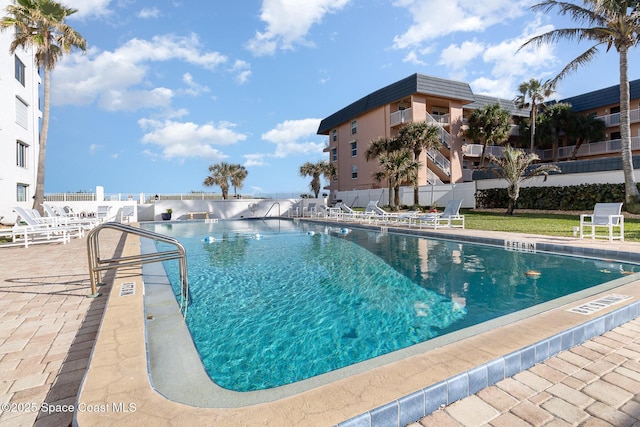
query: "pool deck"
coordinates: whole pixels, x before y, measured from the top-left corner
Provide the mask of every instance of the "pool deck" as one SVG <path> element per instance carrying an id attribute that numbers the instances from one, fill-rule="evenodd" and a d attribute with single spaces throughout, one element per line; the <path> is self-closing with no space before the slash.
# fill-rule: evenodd
<path id="1" fill-rule="evenodd" d="M 426 352 L 293 396 L 268 403 L 239 408 L 198 408 L 167 400 L 152 388 L 147 372 L 147 357 L 144 338 L 145 317 L 140 268 L 120 269 L 98 299 L 89 299 L 86 240 L 75 240 L 66 245 L 46 244 L 23 248 L 0 248 L 0 348 L 1 402 L 0 425 L 14 426 L 44 425 L 108 425 L 331 426 L 353 419 L 344 425 L 360 426 L 377 419 L 376 425 L 389 425 L 383 419 L 404 406 L 398 400 L 513 352 L 640 300 L 640 282 L 634 280 L 611 291 L 603 292 Z M 640 425 L 640 321 L 637 317 L 613 329 L 449 405 L 421 420 L 419 425 L 509 426 L 530 425 Z M 437 233 L 515 240 L 640 253 L 640 243 L 597 241 L 456 229 Z M 614 292 L 633 298 L 589 315 L 570 313 L 567 309 Z M 139 250 L 139 243 L 133 236 L 121 241 L 117 233 L 104 231 L 100 249 L 131 254 Z M 133 295 L 119 296 L 120 284 L 134 282 L 137 286 Z"/>

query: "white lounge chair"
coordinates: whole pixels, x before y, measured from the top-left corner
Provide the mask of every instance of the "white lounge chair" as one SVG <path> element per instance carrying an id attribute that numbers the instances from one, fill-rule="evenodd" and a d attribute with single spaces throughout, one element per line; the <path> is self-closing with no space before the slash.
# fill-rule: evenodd
<path id="1" fill-rule="evenodd" d="M 98 206 L 95 216 L 98 220 L 101 223 L 111 221 L 115 218 L 115 215 L 111 213 L 111 211 L 112 207 L 108 205 L 100 205 L 102 206 Z"/>
<path id="2" fill-rule="evenodd" d="M 593 214 L 581 214 L 579 228 L 580 238 L 589 237 L 593 239 L 600 238 L 608 238 L 609 241 L 616 239 L 624 241 L 624 217 L 621 213 L 622 203 L 595 203 Z M 596 233 L 596 227 L 607 228 L 607 234 L 605 235 Z M 590 233 L 585 233 L 585 228 L 590 229 Z"/>
<path id="3" fill-rule="evenodd" d="M 302 214 L 303 217 L 307 216 L 311 217 L 315 216 L 317 210 L 315 202 L 310 202 L 307 206 L 303 207 Z"/>
<path id="4" fill-rule="evenodd" d="M 77 225 L 81 227 L 86 230 L 89 230 L 93 228 L 98 225 L 98 220 L 93 218 L 81 218 L 75 215 L 70 215 L 63 209 L 58 206 L 53 205 L 43 204 L 45 211 L 48 216 L 45 218 L 53 218 L 61 225 L 66 225 L 70 226 L 73 225 Z"/>
<path id="5" fill-rule="evenodd" d="M 420 229 L 423 226 L 436 229 L 439 228 L 464 228 L 465 221 L 464 216 L 459 214 L 459 210 L 463 200 L 450 200 L 446 205 L 444 211 L 440 213 L 429 213 L 421 215 L 418 215 L 410 219 L 410 226 L 416 224 Z"/>
<path id="6" fill-rule="evenodd" d="M 123 223 L 125 222 L 130 223 L 132 219 L 135 219 L 136 215 L 136 206 L 134 205 L 126 205 L 122 207 L 120 214 L 120 222 Z"/>
<path id="7" fill-rule="evenodd" d="M 29 244 L 59 242 L 66 243 L 73 237 L 81 237 L 85 234 L 80 226 L 74 226 L 62 225 L 50 219 L 35 215 L 34 210 L 16 207 L 12 209 L 17 213 L 19 217 L 12 229 L 12 239 L 14 244 L 24 244 L 27 248 Z"/>
<path id="8" fill-rule="evenodd" d="M 355 220 L 361 213 L 355 211 L 350 207 L 342 202 L 338 202 L 335 207 L 337 208 L 336 215 L 337 219 L 346 220 Z"/>

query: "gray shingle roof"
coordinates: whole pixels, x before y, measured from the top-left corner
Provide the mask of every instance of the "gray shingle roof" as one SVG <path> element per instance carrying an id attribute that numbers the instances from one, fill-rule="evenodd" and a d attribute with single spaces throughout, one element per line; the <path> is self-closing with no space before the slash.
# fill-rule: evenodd
<path id="1" fill-rule="evenodd" d="M 620 96 L 619 85 L 615 85 L 610 87 L 605 88 L 560 100 L 559 102 L 571 104 L 573 111 L 578 112 L 589 110 L 608 105 L 615 105 L 620 103 Z M 629 81 L 630 89 L 630 99 L 636 99 L 640 98 L 640 79 Z"/>
<path id="2" fill-rule="evenodd" d="M 367 112 L 403 98 L 412 94 L 419 93 L 428 95 L 460 100 L 464 103 L 475 101 L 474 96 L 469 85 L 466 83 L 439 78 L 416 73 L 399 81 L 378 90 L 356 101 L 324 119 L 320 123 L 317 134 L 327 134 L 335 127 Z"/>
<path id="3" fill-rule="evenodd" d="M 529 109 L 523 109 L 517 108 L 515 104 L 512 100 L 508 100 L 500 98 L 493 97 L 485 95 L 475 95 L 476 100 L 472 103 L 465 105 L 464 108 L 473 110 L 481 108 L 487 105 L 493 104 L 497 104 L 503 109 L 509 112 L 513 116 L 525 117 L 529 117 L 530 113 Z"/>

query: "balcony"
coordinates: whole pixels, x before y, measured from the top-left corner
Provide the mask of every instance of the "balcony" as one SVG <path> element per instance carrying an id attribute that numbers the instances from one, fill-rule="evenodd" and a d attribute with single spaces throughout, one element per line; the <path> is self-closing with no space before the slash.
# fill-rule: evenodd
<path id="1" fill-rule="evenodd" d="M 412 122 L 413 120 L 413 115 L 412 108 L 406 108 L 408 109 L 400 110 L 390 114 L 390 126 L 393 127 Z"/>
<path id="2" fill-rule="evenodd" d="M 611 114 L 602 116 L 595 117 L 604 121 L 607 127 L 612 127 L 620 125 L 620 113 Z M 640 109 L 631 109 L 630 112 L 630 123 L 635 123 L 640 121 Z"/>
<path id="3" fill-rule="evenodd" d="M 582 144 L 578 150 L 577 157 L 580 158 L 619 153 L 621 148 L 621 139 L 604 141 Z M 468 157 L 480 157 L 482 153 L 482 144 L 467 144 L 462 147 L 463 156 Z M 575 146 L 567 146 L 558 148 L 558 160 L 566 160 L 570 158 Z M 553 152 L 550 148 L 546 150 L 537 150 L 536 152 L 542 161 L 551 161 L 553 158 Z M 503 146 L 487 146 L 487 153 L 490 153 L 497 157 L 502 157 Z M 635 136 L 631 138 L 631 147 L 632 151 L 640 151 L 640 136 Z"/>

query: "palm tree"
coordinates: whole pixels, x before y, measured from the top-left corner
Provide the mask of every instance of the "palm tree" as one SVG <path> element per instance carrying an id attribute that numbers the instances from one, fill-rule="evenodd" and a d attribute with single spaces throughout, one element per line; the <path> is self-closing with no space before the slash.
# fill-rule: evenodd
<path id="1" fill-rule="evenodd" d="M 317 198 L 321 188 L 320 176 L 324 176 L 324 178 L 330 180 L 335 176 L 335 166 L 330 161 L 320 161 L 315 163 L 307 162 L 302 165 L 299 170 L 300 175 L 304 177 L 311 176 L 312 178 L 310 185 L 311 190 L 314 192 L 315 198 Z"/>
<path id="2" fill-rule="evenodd" d="M 35 49 L 35 63 L 38 68 L 43 68 L 44 72 L 43 103 L 43 113 L 39 139 L 38 164 L 33 208 L 43 213 L 46 148 L 50 115 L 50 104 L 51 72 L 63 54 L 71 52 L 72 48 L 77 48 L 86 51 L 86 42 L 81 35 L 64 22 L 67 17 L 77 12 L 76 9 L 69 8 L 51 0 L 18 0 L 5 8 L 8 15 L 0 19 L 0 30 L 4 31 L 13 27 L 15 31 L 14 37 L 10 45 L 10 53 L 13 54 L 19 48 L 26 49 L 31 48 Z"/>
<path id="3" fill-rule="evenodd" d="M 438 126 L 429 124 L 425 121 L 413 122 L 401 128 L 399 134 L 398 138 L 401 142 L 401 144 L 413 152 L 415 161 L 418 162 L 421 154 L 423 150 L 439 149 L 441 144 L 441 135 L 442 129 Z M 419 183 L 416 175 L 413 183 L 414 187 L 414 206 L 419 205 Z"/>
<path id="4" fill-rule="evenodd" d="M 208 170 L 212 174 L 206 177 L 203 184 L 206 186 L 219 186 L 221 190 L 224 201 L 228 198 L 229 184 L 229 180 L 233 175 L 234 166 L 226 162 L 221 162 L 221 163 L 209 166 Z"/>
<path id="5" fill-rule="evenodd" d="M 530 138 L 530 149 L 533 153 L 535 149 L 535 134 L 536 118 L 539 107 L 544 101 L 547 98 L 555 92 L 553 87 L 549 80 L 542 82 L 539 80 L 532 78 L 527 82 L 520 83 L 518 90 L 520 94 L 515 98 L 514 102 L 518 108 L 530 108 Z"/>
<path id="6" fill-rule="evenodd" d="M 634 212 L 640 211 L 640 194 L 636 184 L 632 159 L 629 110 L 630 106 L 628 72 L 628 51 L 640 43 L 640 2 L 636 0 L 584 0 L 582 6 L 568 2 L 552 0 L 547 0 L 532 6 L 532 10 L 547 13 L 556 8 L 560 15 L 567 15 L 580 24 L 585 24 L 585 27 L 555 29 L 530 39 L 522 45 L 520 49 L 529 45 L 537 46 L 562 40 L 592 41 L 594 44 L 566 65 L 552 81 L 554 85 L 568 74 L 591 61 L 599 51 L 599 47 L 605 47 L 608 52 L 613 46 L 619 54 L 620 103 L 621 157 L 625 183 L 625 198 L 627 210 Z"/>
<path id="7" fill-rule="evenodd" d="M 474 110 L 469 117 L 468 122 L 468 129 L 466 133 L 468 137 L 474 140 L 480 140 L 483 144 L 480 167 L 484 167 L 487 145 L 497 145 L 507 140 L 511 130 L 511 116 L 509 112 L 503 109 L 497 104 L 488 104 L 481 108 Z"/>
<path id="8" fill-rule="evenodd" d="M 512 148 L 509 144 L 503 149 L 503 157 L 498 158 L 489 153 L 488 157 L 490 162 L 496 165 L 496 168 L 489 169 L 499 178 L 504 179 L 510 184 L 507 189 L 509 200 L 506 215 L 512 215 L 518 198 L 522 182 L 537 176 L 544 176 L 545 181 L 549 172 L 561 172 L 560 168 L 553 164 L 542 164 L 530 170 L 531 165 L 540 159 L 535 153 L 526 153 L 524 150 Z"/>
<path id="9" fill-rule="evenodd" d="M 234 189 L 234 197 L 237 197 L 237 189 L 242 189 L 244 180 L 247 178 L 248 172 L 245 167 L 239 164 L 231 165 L 231 177 L 230 175 L 231 184 Z"/>
<path id="10" fill-rule="evenodd" d="M 401 141 L 397 138 L 392 138 L 380 137 L 370 141 L 369 146 L 365 153 L 365 158 L 367 162 L 373 159 L 379 159 L 380 156 L 384 154 L 388 154 L 401 149 L 402 148 Z M 391 182 L 388 182 L 388 195 L 389 203 L 391 206 L 392 194 L 392 186 Z M 383 180 L 377 177 L 375 178 L 379 181 Z"/>
<path id="11" fill-rule="evenodd" d="M 400 199 L 399 195 L 400 189 L 400 185 L 405 181 L 411 181 L 417 179 L 417 174 L 420 167 L 420 163 L 414 159 L 411 151 L 407 150 L 396 150 L 394 151 L 386 152 L 379 155 L 378 159 L 381 169 L 380 171 L 375 173 L 374 176 L 379 182 L 383 179 L 387 179 L 389 183 L 389 189 L 393 188 L 394 193 L 393 204 L 389 198 L 392 209 L 397 209 L 400 204 Z"/>
<path id="12" fill-rule="evenodd" d="M 606 125 L 604 121 L 598 118 L 595 113 L 593 113 L 586 115 L 575 113 L 571 115 L 567 131 L 567 137 L 570 143 L 574 145 L 570 158 L 572 160 L 576 160 L 578 151 L 582 144 L 594 141 L 601 141 L 605 138 Z"/>
<path id="13" fill-rule="evenodd" d="M 569 103 L 557 103 L 548 107 L 540 117 L 539 128 L 539 139 L 544 142 L 550 143 L 552 152 L 552 161 L 557 162 L 559 158 L 559 147 L 561 136 L 567 133 L 570 125 L 571 117 L 574 114 Z"/>

